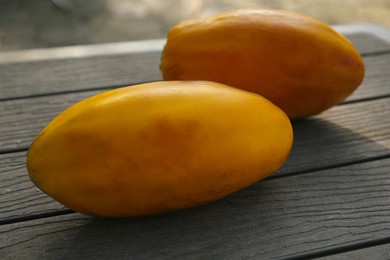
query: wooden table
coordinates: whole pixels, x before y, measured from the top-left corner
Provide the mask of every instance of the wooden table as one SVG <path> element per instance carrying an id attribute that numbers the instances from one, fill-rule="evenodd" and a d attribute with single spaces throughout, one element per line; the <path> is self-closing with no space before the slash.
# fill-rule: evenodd
<path id="1" fill-rule="evenodd" d="M 0 259 L 240 259 L 244 258 L 263 259 L 303 259 L 321 257 L 332 259 L 390 259 L 390 31 L 374 25 L 365 24 L 353 26 L 335 26 L 357 46 L 366 63 L 366 76 L 362 85 L 346 102 L 310 119 L 294 123 L 295 142 L 289 160 L 279 172 L 267 179 L 217 202 L 202 206 L 156 217 L 120 219 L 103 219 L 86 216 L 69 210 L 41 192 L 29 181 L 25 167 L 26 152 L 32 140 L 53 117 L 71 104 L 101 91 L 121 86 L 160 79 L 159 62 L 164 40 L 68 47 L 51 49 L 0 53 Z"/>

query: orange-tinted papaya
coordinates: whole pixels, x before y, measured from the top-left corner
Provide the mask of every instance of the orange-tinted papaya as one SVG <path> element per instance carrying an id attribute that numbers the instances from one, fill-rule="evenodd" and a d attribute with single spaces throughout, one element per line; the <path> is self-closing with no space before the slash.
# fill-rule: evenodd
<path id="1" fill-rule="evenodd" d="M 181 22 L 169 31 L 160 66 L 164 80 L 209 80 L 222 83 L 259 94 L 265 97 L 282 109 L 292 119 L 299 119 L 317 114 L 343 101 L 357 88 L 364 78 L 364 64 L 359 53 L 350 41 L 327 25 L 315 19 L 289 11 L 275 10 L 238 10 L 214 16 Z"/>
<path id="2" fill-rule="evenodd" d="M 216 200 L 250 185 L 268 176 L 280 168 L 287 158 L 291 148 L 293 135 L 290 121 L 283 111 L 261 96 L 217 83 L 209 82 L 173 82 L 163 81 L 116 89 L 93 96 L 73 105 L 61 113 L 46 126 L 33 142 L 28 152 L 27 165 L 30 178 L 41 190 L 68 207 L 85 214 L 107 217 L 120 217 L 153 215 L 203 204 Z"/>

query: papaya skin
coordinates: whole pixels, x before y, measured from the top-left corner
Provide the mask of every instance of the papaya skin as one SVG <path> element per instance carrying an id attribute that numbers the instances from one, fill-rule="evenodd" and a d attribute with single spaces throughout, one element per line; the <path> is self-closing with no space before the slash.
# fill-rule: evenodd
<path id="1" fill-rule="evenodd" d="M 364 77 L 364 63 L 359 53 L 350 41 L 327 25 L 315 19 L 289 11 L 277 10 L 238 10 L 214 16 L 185 21 L 178 24 L 169 31 L 166 44 L 162 55 L 160 67 L 164 80 L 208 80 L 218 82 L 259 94 L 268 99 L 279 107 L 293 120 L 305 118 L 320 113 L 345 100 L 360 84 Z"/>
<path id="2" fill-rule="evenodd" d="M 30 147 L 27 158 L 27 167 L 30 178 L 36 186 L 53 198 L 70 208 L 85 214 L 104 217 L 124 217 L 154 215 L 204 204 L 219 199 L 250 185 L 268 176 L 280 168 L 287 158 L 291 148 L 293 135 L 289 118 L 282 111 L 267 100 L 255 94 L 212 82 L 172 82 L 164 81 L 144 84 L 108 91 L 86 99 L 68 108 L 51 121 L 36 138 Z"/>

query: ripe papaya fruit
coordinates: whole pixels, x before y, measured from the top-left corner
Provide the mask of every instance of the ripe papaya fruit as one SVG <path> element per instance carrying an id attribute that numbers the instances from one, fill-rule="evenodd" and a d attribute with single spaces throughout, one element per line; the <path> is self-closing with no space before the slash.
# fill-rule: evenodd
<path id="1" fill-rule="evenodd" d="M 163 81 L 121 88 L 105 92 L 76 103 L 58 115 L 41 131 L 30 147 L 27 158 L 27 167 L 30 178 L 41 190 L 68 207 L 85 214 L 107 217 L 121 217 L 152 215 L 203 204 L 216 200 L 265 178 L 277 170 L 285 161 L 291 149 L 293 135 L 290 121 L 284 112 L 267 100 L 255 94 L 217 83 L 197 81 L 173 82 Z"/>
<path id="2" fill-rule="evenodd" d="M 364 78 L 364 64 L 359 53 L 350 41 L 327 25 L 315 19 L 294 12 L 279 10 L 237 10 L 213 16 L 185 21 L 178 24 L 169 31 L 161 59 L 161 69 L 164 80 L 208 80 L 218 82 L 259 94 L 268 99 L 282 109 L 293 120 L 308 117 L 319 113 L 343 101 L 357 88 Z"/>

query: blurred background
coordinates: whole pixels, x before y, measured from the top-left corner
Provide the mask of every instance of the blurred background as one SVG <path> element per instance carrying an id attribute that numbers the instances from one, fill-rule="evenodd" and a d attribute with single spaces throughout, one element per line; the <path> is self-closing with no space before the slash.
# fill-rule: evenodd
<path id="1" fill-rule="evenodd" d="M 390 28 L 390 0 L 251 0 L 150 0 L 0 0 L 0 52 L 14 50 L 76 45 L 151 39 L 164 38 L 171 27 L 180 21 L 186 19 L 204 16 L 239 8 L 285 9 L 299 12 L 316 18 L 328 24 L 374 23 Z"/>

